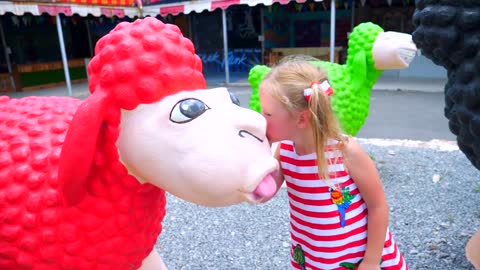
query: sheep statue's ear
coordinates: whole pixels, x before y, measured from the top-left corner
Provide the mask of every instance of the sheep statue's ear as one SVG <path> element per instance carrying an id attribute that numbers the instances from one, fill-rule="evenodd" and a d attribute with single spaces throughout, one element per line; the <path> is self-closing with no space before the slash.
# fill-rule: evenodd
<path id="1" fill-rule="evenodd" d="M 92 164 L 96 149 L 98 137 L 107 108 L 107 97 L 104 91 L 97 91 L 91 95 L 80 105 L 75 114 L 66 135 L 62 149 L 59 162 L 58 180 L 63 194 L 64 200 L 67 205 L 73 205 L 79 203 L 86 194 L 87 190 L 86 181 Z"/>
<path id="2" fill-rule="evenodd" d="M 353 65 L 352 65 L 354 72 L 350 73 L 352 77 L 352 89 L 360 89 L 364 88 L 362 87 L 366 79 L 367 73 L 367 61 L 365 53 L 363 50 L 359 50 L 361 51 L 356 52 L 353 58 Z"/>

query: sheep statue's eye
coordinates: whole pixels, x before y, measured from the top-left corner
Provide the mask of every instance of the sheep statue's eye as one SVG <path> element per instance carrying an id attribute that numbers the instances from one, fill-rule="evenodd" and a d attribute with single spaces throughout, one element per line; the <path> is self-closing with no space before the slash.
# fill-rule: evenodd
<path id="1" fill-rule="evenodd" d="M 173 108 L 170 114 L 170 121 L 177 123 L 185 123 L 190 121 L 196 118 L 210 108 L 202 101 L 194 98 L 188 98 L 190 99 L 185 99 L 178 102 Z"/>
<path id="2" fill-rule="evenodd" d="M 236 95 L 231 92 L 229 92 L 230 97 L 232 102 L 233 103 L 239 106 L 240 106 L 240 102 L 238 98 L 237 99 Z"/>

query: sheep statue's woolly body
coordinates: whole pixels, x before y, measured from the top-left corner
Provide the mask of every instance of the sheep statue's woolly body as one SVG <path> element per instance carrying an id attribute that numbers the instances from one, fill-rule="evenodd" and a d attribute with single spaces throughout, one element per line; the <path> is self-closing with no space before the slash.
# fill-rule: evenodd
<path id="1" fill-rule="evenodd" d="M 372 54 L 373 45 L 377 37 L 384 30 L 379 26 L 372 23 L 362 23 L 356 27 L 349 36 L 347 60 L 346 65 L 340 65 L 335 63 L 319 61 L 315 63 L 324 68 L 328 74 L 328 79 L 334 90 L 334 94 L 331 99 L 331 104 L 344 132 L 351 135 L 356 135 L 363 125 L 368 115 L 369 109 L 371 89 L 383 71 L 377 70 L 374 66 L 374 60 Z"/>
<path id="2" fill-rule="evenodd" d="M 256 202 L 272 195 L 273 174 L 278 167 L 265 136 L 266 122 L 260 115 L 234 104 L 225 88 L 204 90 L 205 82 L 201 70 L 201 62 L 189 40 L 183 37 L 176 26 L 164 24 L 153 17 L 131 23 L 121 23 L 97 43 L 95 55 L 89 66 L 91 95 L 84 101 L 63 97 L 30 97 L 19 99 L 0 97 L 0 269 L 43 269 L 47 270 L 74 269 L 84 270 L 103 269 L 161 269 L 163 263 L 153 247 L 161 230 L 161 222 L 165 214 L 165 190 L 183 199 L 208 206 L 225 206 L 247 201 Z"/>
<path id="3" fill-rule="evenodd" d="M 376 44 L 384 41 L 383 29 L 379 26 L 368 21 L 367 23 L 362 23 L 355 27 L 349 37 L 347 63 L 344 65 L 328 62 L 320 61 L 312 61 L 312 63 L 323 68 L 327 71 L 329 83 L 333 89 L 334 93 L 331 97 L 332 106 L 336 116 L 343 131 L 347 134 L 352 135 L 356 135 L 363 125 L 369 113 L 370 93 L 373 86 L 384 69 L 398 69 L 407 67 L 412 59 L 416 49 L 409 39 L 409 35 L 396 33 L 399 36 L 387 36 L 390 40 L 398 46 L 397 51 L 389 47 L 393 44 Z M 258 93 L 261 80 L 265 77 L 270 70 L 268 66 L 258 65 L 253 67 L 250 71 L 248 80 L 253 90 L 250 102 L 250 108 L 256 111 L 260 111 L 259 98 Z M 375 55 L 376 47 L 381 49 L 377 49 L 378 56 Z M 390 34 L 395 32 L 385 32 Z"/>
<path id="4" fill-rule="evenodd" d="M 0 228 L 0 269 L 111 269 L 114 265 L 107 264 L 112 261 L 119 266 L 131 264 L 133 270 L 140 267 L 143 258 L 149 254 L 161 230 L 161 221 L 165 213 L 165 195 L 163 191 L 148 184 L 142 185 L 134 178 L 128 175 L 123 165 L 118 162 L 118 153 L 96 151 L 96 162 L 91 174 L 96 176 L 88 181 L 89 198 L 75 206 L 64 208 L 57 173 L 61 150 L 68 127 L 77 108 L 81 102 L 75 99 L 63 98 L 28 97 L 20 100 L 3 98 L 0 102 L 0 115 L 6 119 L 0 119 L 0 210 L 2 217 Z M 112 136 L 118 136 L 118 130 L 112 129 Z M 105 262 L 102 268 L 95 261 Z"/>
<path id="5" fill-rule="evenodd" d="M 480 65 L 480 1 L 453 0 L 431 1 L 416 1 L 416 10 L 414 14 L 413 21 L 416 28 L 412 35 L 415 42 L 425 56 L 433 60 L 435 64 L 445 67 L 448 73 L 448 82 L 445 88 L 445 115 L 449 120 L 449 128 L 457 137 L 458 146 L 476 168 L 480 170 L 480 100 L 478 96 Z"/>
<path id="6" fill-rule="evenodd" d="M 445 106 L 444 113 L 449 122 L 450 131 L 457 136 L 457 141 L 459 148 L 476 168 L 480 170 L 480 46 L 480 1 L 476 0 L 417 0 L 413 21 L 415 28 L 413 34 L 413 40 L 424 55 L 438 65 L 442 66 L 447 70 L 448 80 L 444 90 L 445 94 Z M 480 270 L 480 230 L 477 230 L 466 245 L 466 256 L 476 268 Z"/>

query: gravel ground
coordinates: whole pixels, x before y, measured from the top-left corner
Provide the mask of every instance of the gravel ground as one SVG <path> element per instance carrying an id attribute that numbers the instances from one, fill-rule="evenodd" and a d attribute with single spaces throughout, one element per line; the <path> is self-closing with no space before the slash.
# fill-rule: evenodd
<path id="1" fill-rule="evenodd" d="M 382 178 L 390 208 L 390 228 L 408 264 L 410 269 L 475 270 L 464 257 L 464 247 L 469 238 L 480 226 L 480 172 L 475 169 L 460 151 L 444 151 L 422 147 L 388 146 L 388 147 L 362 143 L 376 163 Z M 274 199 L 262 205 L 243 204 L 231 207 L 214 209 L 197 206 L 168 195 L 167 212 L 164 222 L 164 229 L 156 246 L 170 270 L 185 269 L 230 269 L 289 269 L 288 252 L 289 241 L 288 208 L 286 189 L 282 188 Z"/>

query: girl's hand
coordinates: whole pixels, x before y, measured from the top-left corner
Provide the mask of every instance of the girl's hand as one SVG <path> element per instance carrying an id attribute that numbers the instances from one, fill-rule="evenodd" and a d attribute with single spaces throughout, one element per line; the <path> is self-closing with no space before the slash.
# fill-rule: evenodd
<path id="1" fill-rule="evenodd" d="M 381 268 L 379 264 L 371 263 L 365 262 L 367 261 L 362 261 L 358 267 L 357 270 L 381 270 Z"/>

